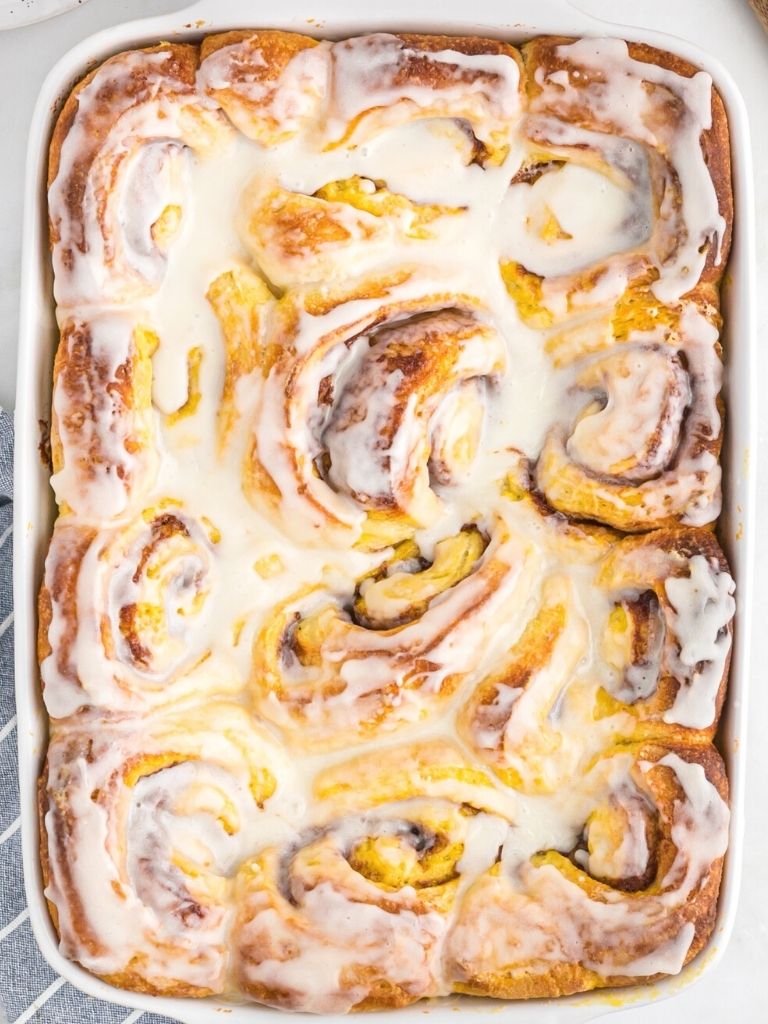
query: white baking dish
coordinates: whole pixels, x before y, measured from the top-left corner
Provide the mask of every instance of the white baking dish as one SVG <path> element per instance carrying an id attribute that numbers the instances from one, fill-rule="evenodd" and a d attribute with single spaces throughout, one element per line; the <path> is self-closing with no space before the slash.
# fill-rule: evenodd
<path id="1" fill-rule="evenodd" d="M 37 592 L 53 514 L 53 496 L 38 452 L 39 422 L 48 420 L 52 361 L 57 337 L 53 312 L 45 198 L 48 142 L 54 116 L 73 84 L 90 68 L 114 52 L 158 41 L 194 39 L 207 32 L 248 25 L 289 29 L 333 37 L 395 29 L 498 36 L 517 43 L 540 33 L 622 36 L 672 50 L 710 72 L 727 106 L 732 139 L 736 221 L 733 251 L 724 286 L 727 428 L 724 452 L 725 500 L 719 535 L 737 578 L 739 600 L 728 705 L 718 739 L 730 776 L 733 812 L 730 843 L 715 932 L 708 949 L 678 976 L 657 985 L 551 1001 L 504 1004 L 505 1017 L 528 1021 L 584 1021 L 628 1004 L 636 1006 L 674 994 L 715 965 L 727 944 L 736 911 L 742 856 L 746 722 L 754 529 L 754 486 L 748 463 L 755 444 L 753 327 L 755 298 L 752 163 L 746 109 L 732 78 L 717 60 L 681 39 L 596 20 L 576 10 L 568 0 L 517 0 L 512 22 L 508 0 L 474 0 L 469 11 L 457 0 L 443 0 L 439 17 L 429 14 L 429 5 L 408 0 L 388 0 L 385 12 L 372 13 L 354 0 L 333 0 L 333 12 L 322 18 L 323 6 L 309 7 L 306 0 L 281 0 L 277 10 L 257 9 L 247 0 L 204 0 L 176 14 L 127 23 L 95 34 L 64 55 L 44 81 L 30 129 L 26 183 L 16 431 L 15 555 L 16 668 L 24 866 L 31 923 L 45 957 L 70 983 L 97 997 L 176 1018 L 184 1024 L 202 1024 L 218 1011 L 232 1024 L 247 1024 L 274 1013 L 254 1005 L 234 1006 L 215 1000 L 199 1001 L 149 997 L 112 988 L 61 955 L 42 893 L 35 787 L 46 745 L 47 719 L 40 698 L 35 648 Z M 456 997 L 428 1007 L 440 1020 L 457 1011 L 478 1016 L 500 1010 L 497 1002 Z M 423 1003 L 409 1009 L 379 1014 L 376 1019 L 407 1024 L 426 1011 Z"/>

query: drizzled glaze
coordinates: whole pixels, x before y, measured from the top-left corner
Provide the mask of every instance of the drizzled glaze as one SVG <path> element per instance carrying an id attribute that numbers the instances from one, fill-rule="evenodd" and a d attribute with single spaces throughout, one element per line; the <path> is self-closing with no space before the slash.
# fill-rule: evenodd
<path id="1" fill-rule="evenodd" d="M 151 353 L 158 340 L 152 333 L 123 314 L 103 313 L 83 320 L 75 318 L 64 321 L 58 361 L 62 368 L 55 376 L 52 406 L 55 427 L 54 472 L 51 483 L 60 505 L 64 503 L 84 519 L 107 518 L 125 513 L 134 498 L 151 487 L 158 467 L 150 393 Z"/>
<path id="2" fill-rule="evenodd" d="M 585 121 L 603 131 L 646 144 L 668 161 L 681 207 L 673 215 L 686 227 L 677 233 L 676 245 L 670 255 L 654 257 L 661 277 L 651 287 L 662 302 L 676 301 L 700 280 L 710 246 L 714 249 L 716 265 L 720 262 L 726 226 L 720 211 L 716 191 L 704 159 L 697 159 L 702 131 L 712 127 L 712 92 L 710 75 L 700 70 L 688 78 L 671 69 L 630 58 L 626 42 L 616 39 L 582 39 L 556 48 L 556 60 L 564 62 L 554 73 L 540 67 L 533 76 L 540 92 L 531 105 L 534 112 L 553 111 L 564 121 Z M 673 200 L 667 192 L 661 203 L 662 222 Z M 578 129 L 571 127 L 569 142 L 578 144 Z M 666 109 L 666 116 L 660 115 L 660 108 Z"/>
<path id="3" fill-rule="evenodd" d="M 65 953 L 117 984 L 185 995 L 231 993 L 292 1010 L 331 1012 L 399 1005 L 456 990 L 509 997 L 549 995 L 678 971 L 706 942 L 728 833 L 727 791 L 722 764 L 710 744 L 723 700 L 734 610 L 733 581 L 708 525 L 719 514 L 720 361 L 716 282 L 727 254 L 726 191 L 710 174 L 714 106 L 709 76 L 613 40 L 536 40 L 521 54 L 502 42 L 381 34 L 334 43 L 270 31 L 212 37 L 197 48 L 165 46 L 107 61 L 70 100 L 54 141 L 50 206 L 61 345 L 54 376 L 53 485 L 60 508 L 41 593 L 40 668 L 53 729 L 46 776 L 44 865 Z M 594 523 L 631 531 L 666 529 L 625 538 Z"/>

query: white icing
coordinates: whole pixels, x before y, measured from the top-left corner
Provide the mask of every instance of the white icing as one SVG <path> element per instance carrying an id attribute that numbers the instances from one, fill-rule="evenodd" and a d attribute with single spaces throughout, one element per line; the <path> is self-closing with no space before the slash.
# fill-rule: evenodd
<path id="1" fill-rule="evenodd" d="M 471 820 L 468 832 L 464 842 L 464 850 L 457 864 L 457 869 L 467 880 L 472 880 L 485 872 L 497 861 L 510 829 L 509 823 L 498 817 L 481 812 Z"/>
<path id="2" fill-rule="evenodd" d="M 376 969 L 381 960 L 381 949 L 387 949 L 387 978 L 396 984 L 402 984 L 415 998 L 435 992 L 435 969 L 429 949 L 444 933 L 445 926 L 437 914 L 416 914 L 404 908 L 395 915 L 380 907 L 357 900 L 353 903 L 326 883 L 320 883 L 304 895 L 302 909 L 317 931 L 303 936 L 292 957 L 268 958 L 257 964 L 249 963 L 246 970 L 249 982 L 262 982 L 281 991 L 301 993 L 301 1007 L 315 1013 L 346 1012 L 366 996 L 366 985 L 343 984 L 342 972 L 353 964 Z M 245 942 L 269 943 L 283 949 L 296 942 L 296 935 L 273 910 L 255 912 L 243 936 Z M 326 932 L 334 937 L 331 942 L 317 942 L 316 934 Z"/>
<path id="3" fill-rule="evenodd" d="M 247 713 L 235 705 L 211 704 L 190 732 L 188 720 L 143 720 L 139 730 L 125 723 L 93 732 L 74 730 L 51 743 L 48 756 L 48 785 L 65 796 L 74 817 L 64 820 L 54 807 L 46 815 L 51 854 L 51 881 L 46 893 L 59 909 L 64 952 L 76 956 L 90 969 L 102 973 L 124 970 L 135 956 L 146 956 L 149 980 L 168 978 L 220 992 L 224 986 L 227 961 L 226 938 L 232 912 L 228 875 L 249 851 L 292 838 L 291 818 L 303 810 L 291 794 L 289 761 L 276 742 L 250 724 Z M 279 781 L 279 789 L 261 808 L 256 805 L 250 784 L 265 767 Z M 143 756 L 150 758 L 148 771 L 132 786 L 122 777 Z M 74 937 L 84 925 L 92 938 L 86 949 L 76 944 Z M 153 766 L 151 757 L 170 755 L 170 764 Z M 69 920 L 72 909 L 83 915 L 81 920 Z M 70 888 L 79 895 L 79 903 L 72 903 Z"/>
<path id="4" fill-rule="evenodd" d="M 698 71 L 690 78 L 656 64 L 629 58 L 626 42 L 616 39 L 581 39 L 557 48 L 558 56 L 596 75 L 583 90 L 578 76 L 558 71 L 554 82 L 541 68 L 536 71 L 536 80 L 543 90 L 532 106 L 535 111 L 550 107 L 567 120 L 586 95 L 591 118 L 607 130 L 661 150 L 678 177 L 682 202 L 681 218 L 687 230 L 671 256 L 660 261 L 661 277 L 651 286 L 659 299 L 666 302 L 677 300 L 697 282 L 705 263 L 707 246 L 714 246 L 718 255 L 724 238 L 725 224 L 719 210 L 716 192 L 700 146 L 700 134 L 711 127 L 712 82 L 707 72 Z M 659 117 L 657 111 L 669 103 L 670 93 L 683 109 L 668 117 Z"/>
<path id="5" fill-rule="evenodd" d="M 672 803 L 670 834 L 678 852 L 658 891 L 652 888 L 635 894 L 609 888 L 601 901 L 593 899 L 560 868 L 550 863 L 535 865 L 502 859 L 509 870 L 494 877 L 486 875 L 468 894 L 461 913 L 446 945 L 447 956 L 453 959 L 452 976 L 462 978 L 462 972 L 503 971 L 505 976 L 520 977 L 558 962 L 579 963 L 603 976 L 622 975 L 639 978 L 653 973 L 679 973 L 695 932 L 686 922 L 677 928 L 671 916 L 697 889 L 727 846 L 729 813 L 727 807 L 699 764 L 687 762 L 676 754 L 666 754 L 657 764 L 671 769 L 684 795 Z M 632 756 L 619 753 L 597 765 L 591 774 L 596 786 L 579 810 L 583 815 L 612 792 L 615 800 L 634 789 L 627 776 Z M 645 761 L 639 767 L 644 775 L 655 766 Z M 565 848 L 573 843 L 573 836 L 564 840 Z"/>
<path id="6" fill-rule="evenodd" d="M 332 79 L 328 129 L 332 139 L 345 136 L 348 125 L 360 118 L 352 139 L 366 138 L 366 113 L 377 127 L 396 125 L 415 116 L 441 116 L 467 119 L 482 142 L 490 142 L 494 133 L 511 127 L 510 123 L 518 116 L 520 106 L 518 65 L 511 56 L 487 54 L 468 55 L 452 50 L 426 52 L 404 45 L 397 37 L 381 33 L 343 41 L 332 46 Z M 403 67 L 414 58 L 426 59 L 449 77 L 451 83 L 433 88 L 402 77 Z"/>
<path id="7" fill-rule="evenodd" d="M 608 476 L 618 475 L 630 480 L 642 481 L 658 475 L 671 460 L 676 450 L 684 414 L 691 398 L 688 380 L 682 367 L 665 353 L 652 350 L 637 350 L 607 358 L 602 365 L 601 382 L 608 396 L 605 407 L 601 411 L 579 420 L 567 442 L 568 456 Z M 655 430 L 648 446 L 648 454 L 635 469 L 622 469 L 627 462 L 640 461 L 649 425 Z"/>
<path id="8" fill-rule="evenodd" d="M 730 575 L 711 565 L 703 555 L 696 555 L 689 560 L 690 576 L 669 577 L 665 583 L 665 590 L 673 609 L 671 620 L 679 647 L 679 672 L 681 683 L 673 705 L 664 715 L 666 721 L 694 728 L 706 728 L 715 718 L 715 703 L 731 643 L 731 634 L 728 627 L 735 613 L 734 582 Z"/>
<path id="9" fill-rule="evenodd" d="M 540 177 L 531 185 L 525 183 L 513 184 L 505 200 L 502 212 L 505 228 L 504 255 L 523 264 L 531 272 L 549 277 L 575 273 L 625 249 L 637 249 L 645 240 L 650 211 L 643 216 L 635 214 L 632 196 L 628 189 L 599 171 L 570 162 Z M 561 235 L 556 238 L 548 237 L 545 230 L 553 217 Z"/>
<path id="10" fill-rule="evenodd" d="M 153 418 L 150 411 L 127 404 L 119 389 L 127 376 L 137 372 L 138 356 L 134 333 L 138 325 L 131 317 L 118 313 L 65 322 L 62 344 L 67 348 L 67 359 L 73 359 L 76 345 L 86 346 L 86 364 L 90 370 L 73 381 L 65 368 L 54 384 L 53 409 L 62 450 L 62 466 L 50 479 L 59 504 L 64 502 L 86 520 L 108 519 L 124 513 L 154 482 L 158 462 L 154 442 Z"/>

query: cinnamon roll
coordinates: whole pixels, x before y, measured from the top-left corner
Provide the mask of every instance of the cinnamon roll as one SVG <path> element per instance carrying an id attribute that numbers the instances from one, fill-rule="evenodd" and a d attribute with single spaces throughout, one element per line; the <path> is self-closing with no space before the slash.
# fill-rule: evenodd
<path id="1" fill-rule="evenodd" d="M 119 313 L 106 313 L 86 319 L 72 318 L 64 322 L 54 368 L 51 432 L 52 484 L 62 511 L 70 510 L 87 520 L 116 517 L 127 511 L 152 485 L 158 468 L 151 406 L 152 356 L 159 340 L 152 330 Z"/>
<path id="2" fill-rule="evenodd" d="M 540 606 L 507 655 L 501 658 L 501 665 L 476 685 L 460 716 L 459 726 L 469 745 L 508 785 L 527 792 L 553 792 L 562 786 L 577 768 L 584 752 L 578 729 L 563 729 L 563 702 L 577 699 L 576 673 L 588 650 L 588 622 L 578 607 L 570 580 L 563 576 L 548 578 L 543 585 Z"/>
<path id="3" fill-rule="evenodd" d="M 238 31 L 210 37 L 203 42 L 199 81 L 206 94 L 214 98 L 243 133 L 267 146 L 285 141 L 303 129 L 314 130 L 325 147 L 356 146 L 371 139 L 383 130 L 422 119 L 445 119 L 468 125 L 481 159 L 495 165 L 502 162 L 510 147 L 512 130 L 521 112 L 522 61 L 514 47 L 496 40 L 454 37 L 380 33 L 331 43 L 317 41 L 291 33 Z"/>
<path id="4" fill-rule="evenodd" d="M 468 892 L 446 946 L 447 971 L 457 991 L 507 998 L 549 997 L 676 974 L 703 947 L 713 927 L 715 902 L 728 835 L 727 783 L 721 758 L 713 747 L 669 747 L 650 743 L 608 750 L 584 781 L 580 805 L 582 828 L 556 849 L 541 849 L 522 859 L 516 854 L 513 837 L 497 865 L 480 878 Z"/>
<path id="5" fill-rule="evenodd" d="M 263 1003 L 285 1009 L 326 1013 L 403 1006 L 437 991 L 440 947 L 446 931 L 446 911 L 453 891 L 458 838 L 466 829 L 466 821 L 456 809 L 435 820 L 429 809 L 411 805 L 403 817 L 381 819 L 375 815 L 344 818 L 333 827 L 309 832 L 281 856 L 275 849 L 243 867 L 238 880 L 237 901 L 239 909 L 235 935 L 238 981 L 244 992 Z M 315 969 L 319 959 L 326 965 L 321 977 Z"/>
<path id="6" fill-rule="evenodd" d="M 65 517 L 58 521 L 48 553 L 39 606 L 39 654 L 46 707 L 52 718 L 65 718 L 81 708 L 99 708 L 105 711 L 139 709 L 210 691 L 238 688 L 238 676 L 225 659 L 213 656 L 211 635 L 204 628 L 214 602 L 218 579 L 215 549 L 219 539 L 215 524 L 197 521 L 168 500 L 124 525 L 99 531 Z"/>
<path id="7" fill-rule="evenodd" d="M 628 285 L 650 278 L 652 291 L 662 303 L 675 302 L 701 282 L 716 283 L 722 275 L 729 251 L 733 212 L 728 159 L 728 131 L 724 108 L 707 75 L 677 57 L 646 46 L 612 39 L 576 40 L 542 36 L 523 47 L 529 94 L 528 112 L 520 131 L 530 149 L 513 181 L 509 199 L 514 215 L 502 272 L 524 318 L 541 327 L 588 307 L 618 300 Z M 565 207 L 562 198 L 579 192 L 604 196 L 598 221 L 579 220 L 579 206 Z"/>
<path id="8" fill-rule="evenodd" d="M 449 931 L 451 915 L 467 881 L 492 863 L 511 828 L 503 813 L 503 802 L 492 785 L 447 743 L 388 750 L 375 765 L 366 757 L 322 774 L 315 790 L 324 797 L 318 822 L 281 853 L 272 850 L 244 866 L 238 879 L 238 919 L 235 927 L 236 973 L 242 989 L 263 1003 L 297 1011 L 330 1012 L 398 1007 L 443 990 L 441 952 Z M 321 977 L 313 969 L 319 958 L 326 967 Z M 354 777 L 357 781 L 352 793 L 344 782 Z"/>
<path id="9" fill-rule="evenodd" d="M 329 124 L 333 145 L 357 143 L 367 140 L 383 129 L 422 118 L 445 118 L 469 124 L 482 163 L 500 164 L 508 153 L 511 131 L 520 113 L 521 60 L 512 46 L 496 40 L 402 34 L 396 35 L 380 34 L 345 40 L 332 46 Z"/>
<path id="10" fill-rule="evenodd" d="M 414 544 L 402 543 L 390 561 L 359 582 L 354 594 L 334 595 L 323 589 L 307 588 L 277 607 L 255 640 L 253 677 L 257 707 L 302 748 L 339 746 L 362 741 L 376 733 L 428 717 L 454 693 L 459 683 L 477 668 L 478 652 L 492 635 L 512 629 L 526 602 L 534 558 L 530 550 L 512 537 L 501 522 L 489 543 L 475 527 L 438 542 L 432 563 L 425 563 Z"/>
<path id="11" fill-rule="evenodd" d="M 238 30 L 206 37 L 201 44 L 201 63 L 197 73 L 199 91 L 216 102 L 240 132 L 266 146 L 278 144 L 292 137 L 319 117 L 327 90 L 328 44 L 319 44 L 313 38 L 290 32 Z"/>
<path id="12" fill-rule="evenodd" d="M 415 203 L 406 196 L 390 192 L 383 183 L 357 176 L 350 179 L 328 182 L 311 195 L 287 190 L 271 179 L 256 178 L 243 194 L 240 232 L 246 246 L 267 278 L 280 287 L 301 283 L 337 281 L 348 276 L 350 263 L 354 263 L 357 273 L 376 268 L 393 251 L 424 239 L 435 239 L 437 231 L 451 225 L 454 241 L 459 230 L 455 219 L 462 209 L 433 203 Z"/>
<path id="13" fill-rule="evenodd" d="M 734 583 L 723 554 L 711 532 L 691 529 L 662 531 L 620 541 L 607 555 L 597 571 L 596 583 L 610 595 L 611 607 L 600 642 L 611 675 L 601 700 L 603 714 L 616 709 L 617 704 L 641 722 L 651 723 L 653 736 L 668 730 L 677 740 L 687 740 L 692 729 L 711 739 L 715 731 L 723 703 L 730 653 L 734 610 Z"/>
<path id="14" fill-rule="evenodd" d="M 603 353 L 577 368 L 569 419 L 552 429 L 540 455 L 537 480 L 550 503 L 571 515 L 596 519 L 627 531 L 712 522 L 719 514 L 721 417 L 717 401 L 721 380 L 716 289 L 729 251 L 732 216 L 726 122 L 721 100 L 706 77 L 677 58 L 617 40 L 541 39 L 524 48 L 529 84 L 530 108 L 522 131 L 532 147 L 508 195 L 511 257 L 501 262 L 502 276 L 523 320 L 542 330 L 573 319 L 574 325 L 549 338 L 546 343 L 559 365 L 572 363 L 576 352 Z M 590 189 L 607 198 L 597 226 L 582 218 L 572 196 Z M 603 351 L 615 341 L 631 343 L 629 351 Z"/>
<path id="15" fill-rule="evenodd" d="M 629 532 L 682 524 L 700 527 L 715 520 L 721 505 L 719 453 L 723 434 L 719 399 L 722 371 L 717 342 L 718 329 L 695 303 L 685 303 L 681 309 L 675 331 L 632 332 L 625 342 L 581 361 L 571 391 L 574 402 L 571 419 L 552 427 L 540 454 L 536 472 L 537 484 L 552 505 L 571 515 L 597 520 Z"/>
<path id="16" fill-rule="evenodd" d="M 65 952 L 114 985 L 155 994 L 202 996 L 220 992 L 225 988 L 229 956 L 227 933 L 232 914 L 232 874 L 249 850 L 291 838 L 296 807 L 286 789 L 291 767 L 280 745 L 238 705 L 211 703 L 165 717 L 84 719 L 56 731 L 50 743 L 41 789 L 43 864 L 46 892 Z"/>
<path id="17" fill-rule="evenodd" d="M 357 292 L 293 294 L 280 312 L 284 326 L 278 355 L 265 380 L 245 486 L 255 502 L 279 516 L 282 524 L 306 542 L 316 538 L 380 547 L 411 536 L 417 527 L 427 525 L 443 504 L 434 487 L 462 475 L 474 455 L 482 391 L 505 366 L 504 341 L 475 302 L 462 295 L 398 298 L 398 280 L 365 282 Z M 456 422 L 455 403 L 468 407 L 466 432 L 447 430 L 441 414 L 444 400 L 450 401 Z"/>
<path id="18" fill-rule="evenodd" d="M 188 152 L 204 152 L 221 141 L 228 128 L 219 111 L 195 91 L 198 49 L 191 45 L 162 43 L 155 47 L 118 54 L 103 63 L 75 87 L 58 118 L 51 143 L 49 169 L 49 211 L 56 300 L 64 308 L 91 303 L 132 301 L 157 289 L 163 276 L 168 248 L 183 216 Z"/>

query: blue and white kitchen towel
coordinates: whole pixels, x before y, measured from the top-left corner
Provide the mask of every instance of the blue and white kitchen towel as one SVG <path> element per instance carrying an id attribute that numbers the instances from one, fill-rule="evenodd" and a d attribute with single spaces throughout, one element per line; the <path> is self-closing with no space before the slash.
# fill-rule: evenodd
<path id="1" fill-rule="evenodd" d="M 135 1024 L 172 1024 L 169 1020 L 156 1014 L 130 1010 L 85 995 L 58 976 L 42 957 L 32 933 L 24 893 L 21 853 L 20 812 L 17 771 L 17 741 L 13 662 L 12 540 L 13 418 L 0 408 L 0 1024 Z"/>

